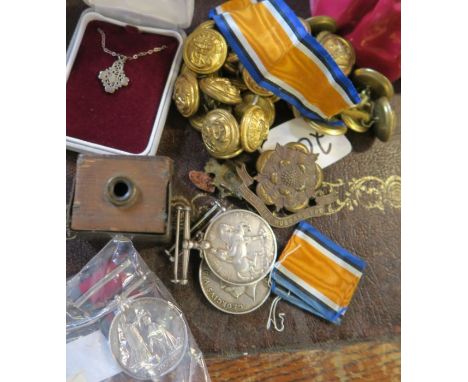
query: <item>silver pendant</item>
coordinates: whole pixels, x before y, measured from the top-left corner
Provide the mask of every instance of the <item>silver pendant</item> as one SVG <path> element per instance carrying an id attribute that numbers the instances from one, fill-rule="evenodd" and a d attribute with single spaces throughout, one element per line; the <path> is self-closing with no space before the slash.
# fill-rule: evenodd
<path id="1" fill-rule="evenodd" d="M 110 67 L 104 70 L 99 72 L 98 77 L 101 81 L 105 91 L 109 93 L 113 93 L 117 90 L 124 86 L 127 86 L 129 82 L 129 78 L 125 74 L 124 69 L 125 59 L 118 58 Z"/>

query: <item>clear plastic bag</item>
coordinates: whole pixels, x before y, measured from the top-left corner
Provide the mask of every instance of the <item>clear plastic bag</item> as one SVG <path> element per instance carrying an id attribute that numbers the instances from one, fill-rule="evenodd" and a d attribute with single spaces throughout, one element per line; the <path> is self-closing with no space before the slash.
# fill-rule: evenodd
<path id="1" fill-rule="evenodd" d="M 189 382 L 210 381 L 207 368 L 201 353 L 181 311 L 164 285 L 147 266 L 128 238 L 118 235 L 110 241 L 79 273 L 67 281 L 66 329 L 67 333 L 67 381 L 88 382 L 133 380 L 174 381 L 185 381 Z"/>

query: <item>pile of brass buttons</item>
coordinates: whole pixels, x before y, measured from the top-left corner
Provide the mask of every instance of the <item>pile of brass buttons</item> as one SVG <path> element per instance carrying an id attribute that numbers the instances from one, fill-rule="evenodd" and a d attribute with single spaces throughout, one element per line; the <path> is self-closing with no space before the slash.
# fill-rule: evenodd
<path id="1" fill-rule="evenodd" d="M 237 56 L 228 46 L 224 38 L 216 29 L 215 23 L 210 20 L 199 25 L 188 37 L 184 46 L 183 57 L 184 63 L 175 84 L 173 96 L 176 107 L 183 116 L 189 119 L 190 125 L 201 133 L 203 141 L 209 154 L 218 159 L 227 159 L 232 158 L 244 152 L 253 153 L 261 146 L 268 135 L 269 129 L 274 123 L 276 113 L 274 102 L 280 100 L 274 94 L 258 85 L 245 68 L 241 65 Z"/>
<path id="2" fill-rule="evenodd" d="M 375 136 L 380 140 L 384 142 L 388 141 L 391 137 L 396 127 L 396 119 L 395 114 L 390 104 L 390 100 L 394 93 L 393 86 L 391 82 L 382 74 L 374 70 L 366 68 L 361 68 L 355 70 L 352 74 L 351 79 L 359 92 L 360 102 L 353 107 L 343 111 L 337 118 L 330 120 L 335 122 L 339 120 L 343 121 L 343 126 L 335 126 L 321 122 L 304 118 L 310 127 L 319 134 L 324 135 L 343 135 L 349 129 L 357 133 L 365 133 L 371 129 Z M 293 114 L 296 118 L 301 116 L 299 111 L 294 107 L 292 107 Z"/>
<path id="3" fill-rule="evenodd" d="M 360 93 L 361 102 L 354 107 L 342 112 L 340 117 L 347 127 L 358 133 L 363 133 L 367 131 L 371 128 L 376 137 L 383 142 L 389 141 L 395 129 L 396 123 L 396 119 L 395 114 L 391 106 L 390 101 L 394 94 L 393 85 L 384 75 L 370 68 L 361 68 L 354 71 L 352 77 L 352 81 Z"/>
<path id="4" fill-rule="evenodd" d="M 180 113 L 189 120 L 190 125 L 202 134 L 203 141 L 209 154 L 218 159 L 227 159 L 235 157 L 244 152 L 253 153 L 259 149 L 268 135 L 269 129 L 274 123 L 276 114 L 275 103 L 280 99 L 270 91 L 259 85 L 241 63 L 236 53 L 232 51 L 212 20 L 208 20 L 199 25 L 188 37 L 184 45 L 183 56 L 184 63 L 175 84 L 173 98 Z M 360 68 L 353 70 L 356 60 L 356 55 L 351 42 L 337 34 L 337 26 L 335 20 L 327 16 L 315 16 L 305 20 L 299 19 L 307 32 L 312 34 L 328 53 L 359 91 L 361 102 L 326 122 L 314 121 L 304 117 L 310 128 L 318 134 L 339 136 L 347 133 L 348 129 L 358 133 L 364 133 L 370 130 L 382 141 L 388 141 L 392 135 L 395 128 L 396 119 L 389 101 L 394 93 L 392 84 L 386 77 L 372 69 Z M 300 113 L 295 107 L 291 106 L 294 116 L 301 117 Z"/>
<path id="5" fill-rule="evenodd" d="M 309 26 L 312 34 L 317 40 L 328 52 L 338 65 L 345 75 L 349 77 L 359 92 L 361 102 L 350 109 L 344 111 L 328 122 L 337 122 L 341 120 L 343 124 L 324 123 L 304 118 L 310 127 L 317 133 L 323 135 L 344 135 L 349 129 L 358 133 L 365 133 L 371 129 L 377 138 L 384 142 L 390 139 L 395 129 L 396 118 L 391 106 L 390 101 L 394 94 L 393 85 L 384 75 L 370 68 L 360 68 L 353 70 L 356 59 L 354 48 L 348 40 L 336 34 L 337 28 L 335 20 L 327 16 L 315 16 L 305 20 Z M 293 114 L 296 118 L 302 116 L 296 108 L 292 107 Z"/>

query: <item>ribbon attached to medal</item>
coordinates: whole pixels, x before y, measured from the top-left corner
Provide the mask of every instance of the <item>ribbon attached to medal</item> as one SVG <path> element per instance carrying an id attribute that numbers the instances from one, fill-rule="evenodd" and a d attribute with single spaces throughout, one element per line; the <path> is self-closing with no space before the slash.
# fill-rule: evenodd
<path id="1" fill-rule="evenodd" d="M 258 84 L 293 105 L 305 116 L 311 119 L 324 121 L 351 107 L 360 101 L 357 91 L 326 50 L 306 30 L 292 10 L 281 0 L 231 0 L 211 10 L 210 15 L 249 73 Z"/>
<path id="2" fill-rule="evenodd" d="M 347 309 L 361 277 L 366 264 L 363 260 L 342 248 L 320 232 L 307 222 L 303 221 L 297 227 L 287 244 L 273 270 L 271 276 L 271 291 L 281 298 L 305 310 L 336 324 L 340 323 Z"/>

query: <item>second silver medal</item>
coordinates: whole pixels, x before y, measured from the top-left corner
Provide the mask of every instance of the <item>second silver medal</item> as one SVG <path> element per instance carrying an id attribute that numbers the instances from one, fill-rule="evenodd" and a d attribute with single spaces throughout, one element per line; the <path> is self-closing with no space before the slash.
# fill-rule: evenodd
<path id="1" fill-rule="evenodd" d="M 207 265 L 205 261 L 202 261 L 199 269 L 199 280 L 202 291 L 209 302 L 218 309 L 226 313 L 235 314 L 244 314 L 249 313 L 259 308 L 266 300 L 270 293 L 270 289 L 268 285 L 268 278 L 264 278 L 257 283 L 243 286 L 228 284 L 216 277 Z"/>

